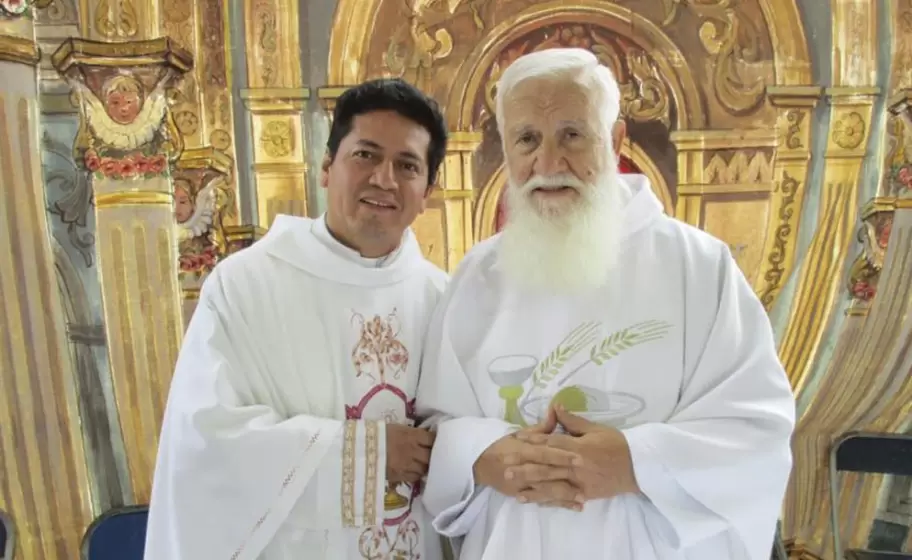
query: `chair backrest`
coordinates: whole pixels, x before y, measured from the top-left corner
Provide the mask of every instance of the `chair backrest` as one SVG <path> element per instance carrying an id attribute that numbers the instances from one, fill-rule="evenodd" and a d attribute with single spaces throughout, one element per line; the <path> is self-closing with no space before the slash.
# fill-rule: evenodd
<path id="1" fill-rule="evenodd" d="M 0 511 L 0 560 L 11 560 L 13 554 L 15 543 L 15 528 L 10 518 L 2 511 Z"/>
<path id="2" fill-rule="evenodd" d="M 146 534 L 148 511 L 148 506 L 128 506 L 111 510 L 98 517 L 88 528 L 82 542 L 81 552 L 82 560 L 143 560 Z"/>
<path id="3" fill-rule="evenodd" d="M 912 436 L 904 434 L 884 434 L 853 432 L 844 435 L 834 443 L 832 457 L 834 461 L 834 466 L 837 471 L 845 471 L 889 474 L 905 476 L 912 476 Z"/>
<path id="4" fill-rule="evenodd" d="M 839 497 L 839 486 L 838 473 L 844 471 L 861 473 L 886 474 L 912 476 L 912 435 L 887 433 L 848 432 L 835 441 L 830 450 L 829 478 L 830 488 L 830 509 L 833 540 L 836 560 L 844 560 L 840 532 L 838 511 Z"/>

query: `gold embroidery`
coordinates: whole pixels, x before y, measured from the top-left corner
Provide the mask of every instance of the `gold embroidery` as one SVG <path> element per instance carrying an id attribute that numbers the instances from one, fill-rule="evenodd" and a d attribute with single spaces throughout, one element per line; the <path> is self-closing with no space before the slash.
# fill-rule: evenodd
<path id="1" fill-rule="evenodd" d="M 378 481 L 377 462 L 378 464 L 379 429 L 376 421 L 366 421 L 366 439 L 365 443 L 366 457 L 365 486 L 364 484 L 364 516 L 366 524 L 374 524 L 378 522 L 377 516 L 376 497 Z"/>
<path id="2" fill-rule="evenodd" d="M 356 526 L 355 512 L 355 481 L 356 459 L 356 451 L 357 421 L 346 421 L 344 429 L 342 474 L 341 496 L 342 504 L 342 522 L 344 527 L 352 527 Z"/>

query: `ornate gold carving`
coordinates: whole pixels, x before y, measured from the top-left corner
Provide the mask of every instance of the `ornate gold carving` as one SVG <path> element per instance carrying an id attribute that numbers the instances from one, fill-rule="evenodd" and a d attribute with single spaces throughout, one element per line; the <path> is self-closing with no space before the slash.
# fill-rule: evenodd
<path id="1" fill-rule="evenodd" d="M 802 124 L 806 117 L 806 113 L 802 111 L 793 109 L 788 111 L 786 117 L 789 124 L 786 134 L 785 145 L 788 149 L 793 150 L 805 148 L 800 136 Z"/>
<path id="2" fill-rule="evenodd" d="M 37 44 L 33 41 L 23 38 L 8 36 L 0 36 L 0 61 L 4 61 L 24 64 L 32 66 L 36 66 L 40 60 L 40 52 Z"/>
<path id="3" fill-rule="evenodd" d="M 295 138 L 293 134 L 294 127 L 288 118 L 283 120 L 270 120 L 265 123 L 260 140 L 261 145 L 266 154 L 273 158 L 279 159 L 289 155 L 295 150 Z"/>
<path id="4" fill-rule="evenodd" d="M 733 155 L 729 152 L 718 152 L 713 154 L 704 171 L 704 184 L 747 184 L 771 182 L 773 177 L 773 169 L 769 154 L 763 151 L 748 152 L 744 151 L 736 151 Z"/>
<path id="5" fill-rule="evenodd" d="M 621 114 L 634 121 L 647 122 L 659 121 L 669 127 L 670 121 L 670 109 L 669 90 L 655 61 L 641 48 L 629 41 L 597 26 L 582 24 L 568 24 L 540 28 L 518 39 L 503 49 L 503 53 L 492 66 L 484 91 L 485 111 L 487 115 L 494 115 L 494 100 L 497 82 L 505 69 L 522 54 L 557 47 L 579 47 L 588 49 L 599 58 L 601 63 L 611 68 L 618 81 L 622 96 L 621 103 Z"/>
<path id="6" fill-rule="evenodd" d="M 138 32 L 138 14 L 132 0 L 99 0 L 95 7 L 94 27 L 97 33 L 107 39 L 115 39 L 134 38 Z"/>
<path id="7" fill-rule="evenodd" d="M 762 76 L 746 77 L 750 65 L 759 63 L 759 51 L 756 33 L 751 26 L 735 9 L 736 0 L 665 0 L 666 16 L 662 25 L 667 27 L 677 19 L 679 7 L 686 6 L 703 19 L 698 31 L 699 39 L 707 54 L 713 57 L 712 67 L 713 89 L 717 99 L 726 110 L 735 115 L 748 113 L 760 106 L 763 100 L 765 84 Z"/>
<path id="8" fill-rule="evenodd" d="M 833 141 L 840 147 L 844 149 L 850 150 L 858 148 L 865 139 L 866 125 L 864 118 L 859 112 L 851 111 L 844 115 L 834 123 L 832 135 Z"/>
<path id="9" fill-rule="evenodd" d="M 453 49 L 453 36 L 443 25 L 434 25 L 429 22 L 427 13 L 428 3 L 422 0 L 414 0 L 408 3 L 410 12 L 404 24 L 394 31 L 386 49 L 385 61 L 386 69 L 394 75 L 403 78 L 425 90 L 429 88 L 435 62 L 449 56 Z"/>
<path id="10" fill-rule="evenodd" d="M 861 213 L 862 225 L 858 232 L 858 240 L 863 246 L 862 252 L 853 263 L 849 276 L 848 287 L 850 295 L 853 299 L 853 309 L 863 306 L 866 310 L 877 291 L 880 275 L 884 265 L 886 251 L 892 230 L 893 221 L 894 201 L 890 199 L 874 199 L 865 205 Z"/>
<path id="11" fill-rule="evenodd" d="M 169 109 L 165 92 L 173 80 L 192 65 L 187 53 L 174 47 L 170 40 L 165 39 L 114 45 L 78 39 L 67 39 L 52 57 L 55 66 L 74 88 L 82 108 L 80 126 L 74 148 L 75 160 L 97 175 L 107 177 L 148 176 L 167 173 L 167 160 L 176 160 L 183 148 L 182 139 Z M 110 61 L 114 56 L 131 57 L 122 58 L 122 68 Z"/>
<path id="12" fill-rule="evenodd" d="M 760 295 L 761 301 L 768 310 L 771 306 L 776 294 L 781 287 L 785 272 L 785 265 L 789 241 L 793 234 L 792 219 L 795 213 L 794 203 L 800 186 L 799 182 L 787 172 L 783 173 L 782 180 L 776 185 L 776 192 L 781 195 L 781 199 L 778 214 L 778 222 L 773 237 L 773 248 L 767 259 L 769 268 L 764 275 L 766 285 Z"/>
<path id="13" fill-rule="evenodd" d="M 274 3 L 269 0 L 255 0 L 253 7 L 253 18 L 248 21 L 248 25 L 254 26 L 256 35 L 256 43 L 258 47 L 260 69 L 259 74 L 261 78 L 263 87 L 272 87 L 276 86 L 277 62 L 276 56 L 278 44 L 277 31 L 278 33 L 277 16 Z"/>

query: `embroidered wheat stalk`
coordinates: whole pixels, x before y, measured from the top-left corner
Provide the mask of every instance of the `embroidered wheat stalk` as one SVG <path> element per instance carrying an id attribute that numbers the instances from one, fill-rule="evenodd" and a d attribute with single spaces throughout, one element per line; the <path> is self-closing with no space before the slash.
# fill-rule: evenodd
<path id="1" fill-rule="evenodd" d="M 590 361 L 599 366 L 631 347 L 646 343 L 664 337 L 671 325 L 657 321 L 647 321 L 618 331 L 608 336 L 600 343 L 592 348 L 590 352 Z"/>
<path id="2" fill-rule="evenodd" d="M 663 338 L 668 332 L 670 325 L 660 321 L 645 321 L 615 332 L 607 336 L 598 344 L 592 347 L 590 351 L 590 359 L 573 370 L 560 380 L 557 385 L 562 386 L 568 381 L 579 371 L 591 363 L 599 367 L 622 352 L 635 346 Z"/>
<path id="3" fill-rule="evenodd" d="M 543 360 L 538 364 L 533 373 L 533 386 L 539 388 L 545 388 L 550 381 L 556 377 L 567 362 L 575 355 L 595 341 L 600 325 L 595 322 L 588 322 L 581 325 L 575 329 Z"/>

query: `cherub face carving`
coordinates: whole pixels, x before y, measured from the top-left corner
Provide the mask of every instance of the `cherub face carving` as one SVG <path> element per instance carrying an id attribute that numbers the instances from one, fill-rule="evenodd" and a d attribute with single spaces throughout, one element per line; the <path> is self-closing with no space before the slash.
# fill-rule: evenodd
<path id="1" fill-rule="evenodd" d="M 144 102 L 144 93 L 142 85 L 134 78 L 124 75 L 119 75 L 110 79 L 104 87 L 104 106 L 109 117 L 117 123 L 123 125 L 132 123 L 141 112 Z"/>
<path id="2" fill-rule="evenodd" d="M 174 213 L 177 222 L 181 224 L 185 223 L 193 216 L 194 210 L 194 205 L 189 186 L 185 181 L 175 181 L 174 190 Z"/>

